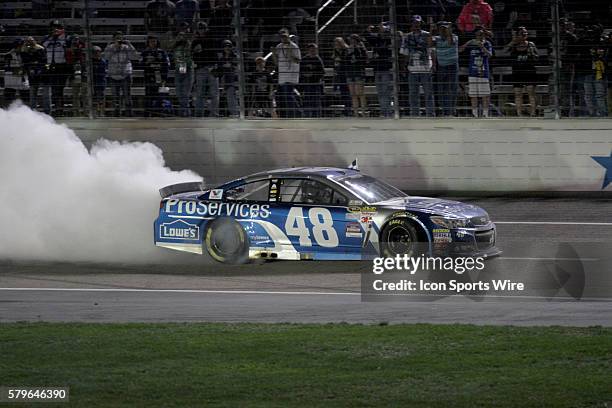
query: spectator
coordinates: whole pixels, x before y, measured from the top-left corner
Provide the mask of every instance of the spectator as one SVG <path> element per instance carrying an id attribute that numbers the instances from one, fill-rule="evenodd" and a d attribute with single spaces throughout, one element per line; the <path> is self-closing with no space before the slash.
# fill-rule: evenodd
<path id="1" fill-rule="evenodd" d="M 589 115 L 593 117 L 604 117 L 608 115 L 607 102 L 607 75 L 608 63 L 607 46 L 602 39 L 602 31 L 600 26 L 592 26 L 590 30 L 594 33 L 592 34 L 587 34 L 587 38 L 591 36 L 591 43 L 589 48 L 590 56 L 591 68 L 584 76 L 584 95 L 586 107 Z"/>
<path id="2" fill-rule="evenodd" d="M 102 48 L 93 45 L 92 50 L 92 59 L 93 89 L 93 99 L 92 97 L 93 106 L 98 117 L 105 117 L 105 93 L 107 77 L 107 62 L 103 58 Z"/>
<path id="3" fill-rule="evenodd" d="M 70 69 L 70 83 L 72 94 L 72 101 L 73 115 L 78 116 L 85 115 L 86 104 L 88 91 L 86 77 L 86 67 L 85 42 L 81 40 L 79 36 L 75 34 L 69 40 L 66 55 L 67 62 Z"/>
<path id="4" fill-rule="evenodd" d="M 30 91 L 29 105 L 33 110 L 37 109 L 39 88 L 40 89 L 43 83 L 43 74 L 47 60 L 45 49 L 35 41 L 33 37 L 27 37 L 21 53 L 22 62 L 29 81 Z"/>
<path id="5" fill-rule="evenodd" d="M 451 10 L 452 6 L 449 2 L 442 0 L 410 0 L 410 11 L 414 14 L 420 15 L 430 22 L 436 21 L 449 15 L 449 11 L 447 7 Z"/>
<path id="6" fill-rule="evenodd" d="M 452 31 L 452 24 L 446 21 L 438 22 L 439 34 L 433 38 L 436 54 L 437 68 L 436 72 L 437 82 L 436 80 L 438 100 L 445 116 L 455 116 L 458 86 L 458 37 Z"/>
<path id="7" fill-rule="evenodd" d="M 493 14 L 491 6 L 483 0 L 470 0 L 463 8 L 457 20 L 457 24 L 460 31 L 465 34 L 471 34 L 479 26 L 481 26 L 488 30 L 492 29 L 493 18 Z"/>
<path id="8" fill-rule="evenodd" d="M 360 36 L 356 34 L 352 34 L 349 41 L 348 58 L 350 63 L 347 72 L 347 81 L 349 92 L 351 96 L 353 112 L 353 117 L 361 116 L 365 116 L 365 111 L 367 107 L 364 90 L 365 78 L 365 68 L 367 61 L 367 51 L 363 42 Z"/>
<path id="9" fill-rule="evenodd" d="M 593 82 L 594 92 L 594 103 L 593 116 L 604 117 L 608 116 L 608 109 L 607 105 L 608 99 L 608 85 L 607 81 L 609 75 L 608 71 L 609 65 L 608 61 L 609 55 L 609 46 L 607 51 L 605 44 L 602 44 L 594 49 L 593 62 L 593 71 L 594 78 Z"/>
<path id="10" fill-rule="evenodd" d="M 298 33 L 298 26 L 306 21 L 314 21 L 314 19 L 307 10 L 301 7 L 296 7 L 295 8 L 296 4 L 291 5 L 294 6 L 284 18 L 289 29 L 291 33 L 297 35 Z"/>
<path id="11" fill-rule="evenodd" d="M 273 56 L 278 72 L 278 86 L 277 96 L 279 115 L 282 118 L 293 118 L 298 116 L 298 103 L 296 95 L 296 86 L 299 81 L 301 54 L 298 45 L 290 40 L 288 31 L 284 30 L 280 31 L 281 42 L 277 46 L 273 48 Z"/>
<path id="12" fill-rule="evenodd" d="M 607 38 L 605 38 L 606 55 L 608 64 L 606 69 L 607 75 L 607 84 L 608 88 L 607 91 L 607 96 L 608 116 L 612 116 L 612 33 L 608 33 Z"/>
<path id="13" fill-rule="evenodd" d="M 408 70 L 410 110 L 411 116 L 419 116 L 420 98 L 420 87 L 422 85 L 426 103 L 426 114 L 429 118 L 435 116 L 434 109 L 434 100 L 432 80 L 432 73 L 433 65 L 431 48 L 432 42 L 430 33 L 421 29 L 422 19 L 420 15 L 413 15 L 412 20 L 411 31 L 403 37 L 400 52 L 405 58 Z"/>
<path id="14" fill-rule="evenodd" d="M 64 89 L 67 80 L 71 73 L 66 58 L 67 40 L 63 24 L 56 20 L 51 23 L 51 33 L 43 39 L 42 46 L 46 49 L 47 55 L 47 60 L 46 71 L 44 75 L 44 111 L 48 114 L 54 114 L 58 116 L 63 116 L 64 98 Z"/>
<path id="15" fill-rule="evenodd" d="M 191 52 L 191 47 L 189 41 L 185 32 L 180 32 L 177 36 L 173 49 L 173 59 L 175 71 L 175 88 L 179 106 L 178 114 L 182 117 L 186 117 L 191 115 L 190 110 L 190 96 L 193 83 L 193 62 Z"/>
<path id="16" fill-rule="evenodd" d="M 598 32 L 597 27 L 589 26 L 582 32 L 578 36 L 575 46 L 576 54 L 575 66 L 575 81 L 580 103 L 579 111 L 581 111 L 578 115 L 590 116 L 593 110 L 593 88 L 592 84 L 593 62 L 593 48 L 599 43 L 600 39 Z"/>
<path id="17" fill-rule="evenodd" d="M 159 39 L 161 48 L 166 50 L 170 48 L 173 40 L 173 32 L 175 12 L 176 10 L 174 3 L 169 0 L 151 0 L 146 6 L 144 22 L 146 32 L 155 34 Z"/>
<path id="18" fill-rule="evenodd" d="M 528 40 L 528 30 L 524 27 L 519 27 L 511 42 L 506 46 L 510 52 L 512 72 L 511 81 L 514 88 L 516 111 L 518 117 L 522 116 L 523 100 L 523 94 L 525 90 L 528 95 L 530 106 L 530 116 L 534 117 L 536 114 L 536 99 L 535 88 L 536 72 L 535 65 L 538 59 L 538 54 L 537 49 L 534 43 Z"/>
<path id="19" fill-rule="evenodd" d="M 22 59 L 22 47 L 24 43 L 23 39 L 18 38 L 14 41 L 11 49 L 4 56 L 4 91 L 5 103 L 8 107 L 15 99 L 28 100 L 28 96 L 29 85 L 28 80 Z"/>
<path id="20" fill-rule="evenodd" d="M 561 42 L 560 53 L 561 62 L 560 81 L 560 93 L 559 97 L 561 109 L 562 116 L 574 116 L 575 98 L 576 93 L 575 84 L 575 67 L 577 50 L 576 46 L 578 38 L 575 32 L 575 26 L 573 22 L 565 20 L 562 23 L 562 30 L 560 38 Z"/>
<path id="21" fill-rule="evenodd" d="M 345 115 L 350 116 L 351 100 L 350 93 L 348 88 L 347 79 L 347 75 L 350 63 L 348 55 L 348 46 L 342 37 L 336 37 L 334 41 L 333 57 L 334 63 L 334 92 L 340 92 L 341 100 L 345 108 Z"/>
<path id="22" fill-rule="evenodd" d="M 301 60 L 301 86 L 303 98 L 303 106 L 304 116 L 308 118 L 314 118 L 321 117 L 322 113 L 323 82 L 325 73 L 323 61 L 318 54 L 318 48 L 316 44 L 312 43 L 307 46 L 307 55 Z"/>
<path id="23" fill-rule="evenodd" d="M 393 117 L 393 112 L 391 108 L 391 101 L 393 88 L 392 61 L 391 39 L 389 33 L 389 27 L 381 23 L 376 27 L 370 26 L 367 41 L 372 48 L 373 58 L 371 62 L 374 70 L 376 87 L 381 117 L 388 118 Z"/>
<path id="24" fill-rule="evenodd" d="M 215 3 L 211 15 L 209 22 L 209 27 L 217 40 L 222 40 L 231 38 L 234 32 L 233 17 L 233 10 L 229 0 L 210 0 Z"/>
<path id="25" fill-rule="evenodd" d="M 189 27 L 192 31 L 195 27 L 195 23 L 199 18 L 200 9 L 198 0 L 177 0 L 175 7 L 175 12 L 176 24 L 177 28 L 187 23 Z"/>
<path id="26" fill-rule="evenodd" d="M 161 99 L 159 91 L 160 88 L 165 88 L 168 76 L 169 64 L 168 54 L 161 48 L 158 38 L 152 34 L 147 37 L 147 45 L 141 54 L 144 71 L 145 97 L 145 109 L 144 113 L 145 117 L 158 116 L 161 114 Z"/>
<path id="27" fill-rule="evenodd" d="M 132 74 L 132 64 L 131 60 L 135 60 L 139 59 L 140 55 L 129 41 L 125 40 L 122 31 L 116 31 L 113 37 L 113 42 L 108 45 L 104 51 L 104 57 L 108 63 L 108 76 L 113 95 L 114 116 L 119 117 L 121 113 L 121 102 L 122 98 L 125 105 L 125 113 L 127 117 L 132 117 L 132 101 L 131 96 Z"/>
<path id="28" fill-rule="evenodd" d="M 219 42 L 214 39 L 211 34 L 206 23 L 198 22 L 194 38 L 191 45 L 191 50 L 195 68 L 195 116 L 200 117 L 204 116 L 205 101 L 209 99 L 208 111 L 210 117 L 219 117 L 219 83 L 217 67 L 219 56 Z"/>
<path id="29" fill-rule="evenodd" d="M 238 57 L 236 51 L 234 50 L 233 43 L 229 40 L 224 40 L 223 45 L 223 51 L 219 62 L 219 66 L 221 73 L 221 77 L 222 87 L 224 91 L 227 105 L 228 116 L 235 118 L 239 116 L 239 107 L 237 95 L 238 81 Z"/>
<path id="30" fill-rule="evenodd" d="M 266 67 L 266 60 L 262 57 L 257 57 L 255 60 L 255 71 L 250 74 L 249 84 L 250 90 L 249 95 L 249 111 L 251 116 L 262 117 L 272 117 L 272 105 L 271 103 L 273 91 L 273 80 L 272 75 Z"/>
<path id="31" fill-rule="evenodd" d="M 472 110 L 472 114 L 475 118 L 479 117 L 478 107 L 479 101 L 479 97 L 482 101 L 482 116 L 486 118 L 489 116 L 489 104 L 491 92 L 489 78 L 489 60 L 492 55 L 492 44 L 486 39 L 484 30 L 481 26 L 475 29 L 475 38 L 468 41 L 467 43 L 460 47 L 459 51 L 462 52 L 467 49 L 469 53 L 468 82 L 469 87 L 468 94 L 471 100 Z"/>

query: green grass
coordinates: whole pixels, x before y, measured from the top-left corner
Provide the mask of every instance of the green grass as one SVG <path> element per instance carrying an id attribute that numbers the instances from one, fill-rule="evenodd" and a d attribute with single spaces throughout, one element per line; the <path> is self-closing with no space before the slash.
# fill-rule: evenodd
<path id="1" fill-rule="evenodd" d="M 376 406 L 549 407 L 603 407 L 612 402 L 612 328 L 543 328 L 483 327 L 463 325 L 392 325 L 388 326 L 261 324 L 16 324 L 0 324 L 0 385 L 70 386 L 70 403 L 56 406 L 106 407 L 267 406 Z"/>

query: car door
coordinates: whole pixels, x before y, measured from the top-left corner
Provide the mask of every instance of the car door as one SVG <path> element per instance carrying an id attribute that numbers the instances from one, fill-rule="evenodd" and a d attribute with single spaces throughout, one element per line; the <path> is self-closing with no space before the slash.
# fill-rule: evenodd
<path id="1" fill-rule="evenodd" d="M 307 178 L 280 178 L 271 180 L 270 191 L 270 208 L 272 221 L 283 230 L 286 237 L 286 241 L 307 258 L 309 253 L 315 259 L 332 259 L 345 258 L 350 259 L 352 255 L 360 253 L 363 234 L 359 223 L 349 217 L 348 206 L 348 198 L 333 187 L 316 180 Z"/>
<path id="2" fill-rule="evenodd" d="M 271 213 L 268 198 L 270 183 L 269 179 L 250 181 L 229 188 L 224 192 L 223 199 L 228 215 L 232 216 L 241 224 L 248 236 L 251 249 L 256 248 L 271 249 L 277 246 L 277 241 L 285 235 L 271 225 L 270 217 Z"/>

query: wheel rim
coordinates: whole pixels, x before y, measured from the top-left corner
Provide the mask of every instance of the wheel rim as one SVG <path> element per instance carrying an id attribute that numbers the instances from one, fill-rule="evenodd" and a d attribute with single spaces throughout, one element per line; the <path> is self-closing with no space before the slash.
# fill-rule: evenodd
<path id="1" fill-rule="evenodd" d="M 408 253 L 412 250 L 414 243 L 413 237 L 409 230 L 403 227 L 399 226 L 393 226 L 389 231 L 387 237 L 387 245 L 389 250 L 395 254 L 403 254 Z"/>
<path id="2" fill-rule="evenodd" d="M 240 231 L 236 228 L 240 228 L 232 225 L 223 225 L 216 229 L 212 235 L 211 243 L 210 244 L 214 252 L 215 252 L 220 256 L 224 258 L 238 253 L 241 249 L 243 241 L 242 242 Z"/>

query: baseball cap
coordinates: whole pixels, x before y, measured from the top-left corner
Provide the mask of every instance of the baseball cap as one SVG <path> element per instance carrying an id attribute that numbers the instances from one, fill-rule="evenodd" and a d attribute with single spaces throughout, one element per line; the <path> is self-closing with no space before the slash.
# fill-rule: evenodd
<path id="1" fill-rule="evenodd" d="M 414 22 L 422 22 L 422 17 L 419 15 L 414 15 L 411 17 L 411 21 Z"/>
<path id="2" fill-rule="evenodd" d="M 438 27 L 442 27 L 451 28 L 449 27 L 453 24 L 451 22 L 447 21 L 439 21 L 437 24 Z"/>

